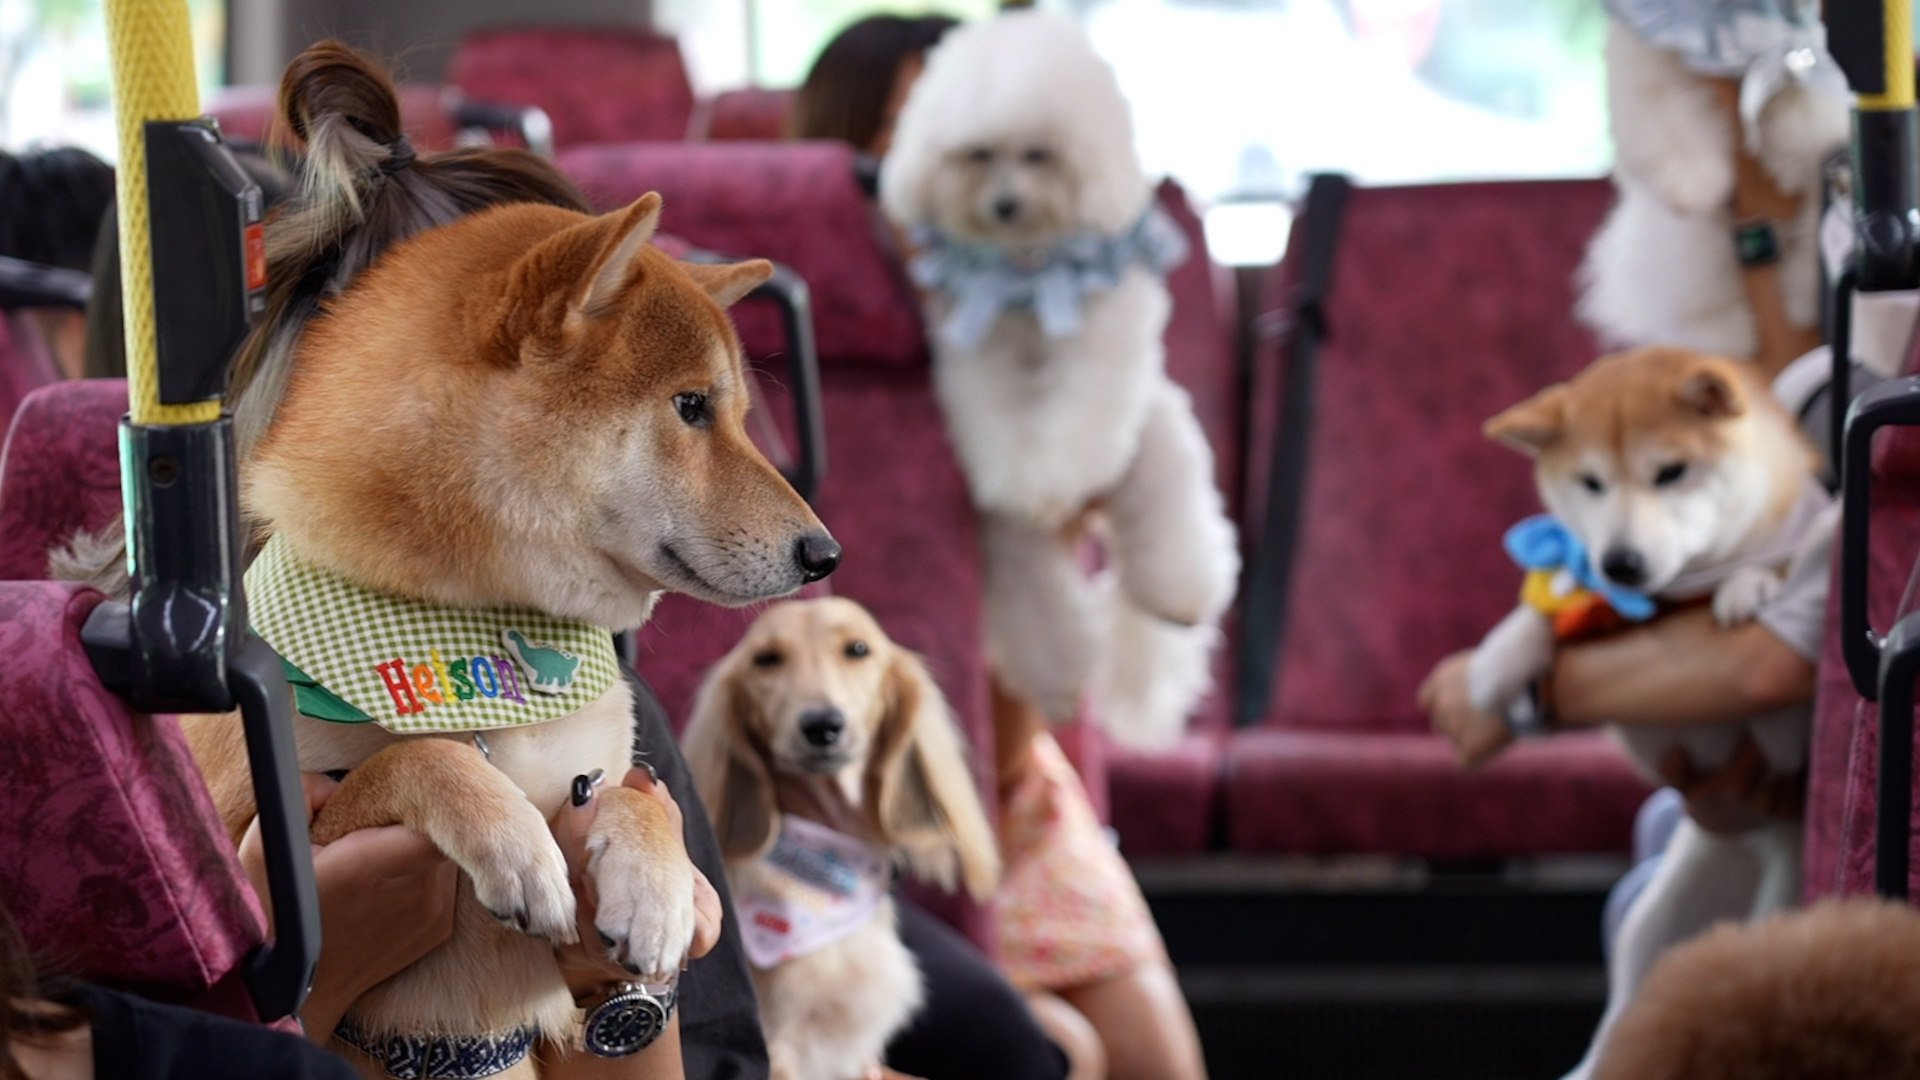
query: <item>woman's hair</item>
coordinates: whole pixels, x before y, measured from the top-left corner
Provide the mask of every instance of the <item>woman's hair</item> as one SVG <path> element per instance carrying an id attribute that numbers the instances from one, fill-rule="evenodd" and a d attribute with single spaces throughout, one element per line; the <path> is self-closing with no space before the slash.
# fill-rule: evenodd
<path id="1" fill-rule="evenodd" d="M 50 998 L 61 993 L 66 987 L 37 975 L 25 942 L 13 918 L 4 906 L 0 906 L 0 1080 L 25 1080 L 26 1074 L 12 1052 L 15 1041 L 35 1041 L 74 1030 L 88 1023 L 87 1013 L 70 1006 L 57 1006 Z"/>
<path id="2" fill-rule="evenodd" d="M 870 148 L 885 125 L 887 106 L 897 73 L 904 62 L 929 50 L 958 20 L 944 16 L 873 15 L 850 24 L 823 48 L 796 94 L 789 132 L 795 138 L 838 139 L 863 150 Z"/>
<path id="3" fill-rule="evenodd" d="M 115 179 L 113 168 L 83 149 L 67 147 L 35 151 L 17 156 L 0 151 L 0 255 L 71 270 L 87 271 L 103 215 L 114 195 Z"/>
<path id="4" fill-rule="evenodd" d="M 418 157 L 402 131 L 397 99 L 390 77 L 374 62 L 337 41 L 322 41 L 293 59 L 281 82 L 275 139 L 302 155 L 298 187 L 270 216 L 266 229 L 269 285 L 266 313 L 235 358 L 228 394 L 235 420 L 236 448 L 242 460 L 267 430 L 286 386 L 296 342 L 307 322 L 390 247 L 415 234 L 491 206 L 512 203 L 542 203 L 587 212 L 585 200 L 548 161 L 522 149 L 468 148 Z"/>

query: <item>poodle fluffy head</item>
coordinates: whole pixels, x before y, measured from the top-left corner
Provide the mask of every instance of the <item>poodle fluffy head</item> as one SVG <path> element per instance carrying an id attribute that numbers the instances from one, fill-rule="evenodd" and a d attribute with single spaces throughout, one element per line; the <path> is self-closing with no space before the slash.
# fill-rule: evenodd
<path id="1" fill-rule="evenodd" d="M 1075 232 L 1115 233 L 1129 227 L 1147 207 L 1152 192 L 1135 150 L 1131 113 L 1112 68 L 1098 55 L 1081 27 L 1064 18 L 1032 10 L 1010 13 L 954 30 L 934 49 L 903 110 L 881 176 L 881 196 L 886 212 L 902 226 L 932 225 L 956 239 L 1018 250 L 1042 249 Z"/>

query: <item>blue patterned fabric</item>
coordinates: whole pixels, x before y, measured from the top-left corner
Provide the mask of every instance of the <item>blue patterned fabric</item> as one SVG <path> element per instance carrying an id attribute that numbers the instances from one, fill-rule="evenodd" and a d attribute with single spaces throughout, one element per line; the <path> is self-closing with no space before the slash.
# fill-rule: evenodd
<path id="1" fill-rule="evenodd" d="M 1059 338 L 1076 332 L 1081 324 L 1081 307 L 1086 295 L 1114 289 L 1126 271 L 1137 263 L 1162 276 L 1188 256 L 1188 245 L 1178 226 L 1157 206 L 1152 206 L 1128 229 L 1118 234 L 1074 233 L 1033 260 L 1018 260 L 999 247 L 959 241 L 930 226 L 922 226 L 912 234 L 917 253 L 911 264 L 912 277 L 918 286 L 947 294 L 953 305 L 939 332 L 953 344 L 969 348 L 976 346 L 1004 312 L 1031 309 L 1046 335 Z"/>
<path id="2" fill-rule="evenodd" d="M 1585 546 L 1563 522 L 1553 516 L 1544 514 L 1527 518 L 1509 529 L 1503 540 L 1505 549 L 1517 565 L 1526 570 L 1566 570 L 1579 586 L 1600 595 L 1621 616 L 1631 621 L 1643 621 L 1655 615 L 1656 605 L 1646 594 L 1618 586 L 1608 581 L 1594 569 Z"/>
<path id="3" fill-rule="evenodd" d="M 388 1075 L 398 1080 L 477 1080 L 507 1071 L 527 1057 L 535 1037 L 534 1029 L 523 1026 L 503 1033 L 484 1035 L 448 1035 L 428 1034 L 373 1037 L 344 1020 L 335 1030 L 336 1036 L 380 1062 Z"/>

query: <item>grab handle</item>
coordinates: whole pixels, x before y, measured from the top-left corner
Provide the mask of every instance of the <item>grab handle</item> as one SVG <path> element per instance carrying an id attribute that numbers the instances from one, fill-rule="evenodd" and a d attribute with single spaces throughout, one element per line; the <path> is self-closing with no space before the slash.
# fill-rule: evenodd
<path id="1" fill-rule="evenodd" d="M 1840 583 L 1840 630 L 1843 654 L 1854 688 L 1867 700 L 1877 700 L 1882 658 L 1882 642 L 1871 624 L 1868 610 L 1872 451 L 1873 436 L 1882 428 L 1893 426 L 1920 426 L 1920 377 L 1908 377 L 1883 383 L 1862 393 L 1847 411 L 1841 469 L 1842 525 Z"/>

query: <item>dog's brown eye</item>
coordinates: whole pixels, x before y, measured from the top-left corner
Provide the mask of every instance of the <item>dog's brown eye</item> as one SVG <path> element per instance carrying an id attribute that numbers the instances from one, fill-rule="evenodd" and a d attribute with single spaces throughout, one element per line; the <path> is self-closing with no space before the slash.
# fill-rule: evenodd
<path id="1" fill-rule="evenodd" d="M 768 669 L 779 666 L 783 660 L 782 654 L 776 650 L 769 649 L 756 653 L 752 659 L 752 663 L 759 668 Z"/>
<path id="2" fill-rule="evenodd" d="M 706 394 L 697 392 L 685 392 L 676 395 L 673 399 L 674 406 L 680 418 L 688 425 L 697 428 L 706 428 L 711 424 L 712 414 Z"/>
<path id="3" fill-rule="evenodd" d="M 865 658 L 871 652 L 868 645 L 865 641 L 856 639 L 848 643 L 843 650 L 846 657 L 853 659 Z"/>
<path id="4" fill-rule="evenodd" d="M 1661 467 L 1654 476 L 1654 486 L 1661 487 L 1669 486 L 1681 480 L 1686 475 L 1688 467 L 1686 462 L 1674 462 Z"/>
<path id="5" fill-rule="evenodd" d="M 988 147 L 976 147 L 969 150 L 966 155 L 966 159 L 972 164 L 986 164 L 991 162 L 993 155 L 992 149 Z"/>
<path id="6" fill-rule="evenodd" d="M 1595 494 L 1604 493 L 1605 485 L 1598 477 L 1591 473 L 1584 473 L 1579 476 L 1579 481 L 1588 492 Z"/>
<path id="7" fill-rule="evenodd" d="M 1046 147 L 1033 147 L 1027 149 L 1023 155 L 1023 160 L 1026 164 L 1035 166 L 1044 165 L 1050 162 L 1052 158 L 1052 152 Z"/>

